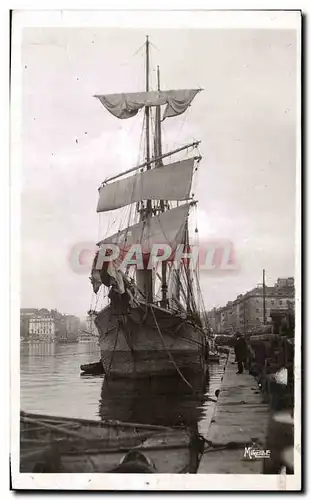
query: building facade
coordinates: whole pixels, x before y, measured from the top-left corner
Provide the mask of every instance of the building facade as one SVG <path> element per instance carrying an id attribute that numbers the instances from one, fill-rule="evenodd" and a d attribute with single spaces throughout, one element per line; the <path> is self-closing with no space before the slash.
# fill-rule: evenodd
<path id="1" fill-rule="evenodd" d="M 55 324 L 52 316 L 34 316 L 29 319 L 29 338 L 35 338 L 39 340 L 48 340 L 53 341 L 55 338 Z"/>
<path id="2" fill-rule="evenodd" d="M 39 309 L 29 308 L 27 309 L 21 309 L 20 314 L 20 336 L 22 340 L 44 340 L 53 341 L 55 337 L 55 325 L 54 320 L 50 312 L 46 309 Z"/>
<path id="3" fill-rule="evenodd" d="M 20 314 L 20 336 L 23 341 L 55 341 L 77 341 L 79 333 L 80 321 L 76 316 L 62 314 L 56 310 L 38 309 L 21 309 Z"/>
<path id="4" fill-rule="evenodd" d="M 225 307 L 215 308 L 208 312 L 209 323 L 214 333 L 233 333 L 237 331 L 244 332 L 255 330 L 263 325 L 271 322 L 271 312 L 277 310 L 293 310 L 295 306 L 295 289 L 294 278 L 279 278 L 273 287 L 265 286 L 265 289 L 259 286 L 244 294 L 239 294 L 235 300 L 227 303 Z"/>
<path id="5" fill-rule="evenodd" d="M 89 314 L 86 319 L 86 329 L 89 333 L 93 335 L 98 336 L 98 331 L 94 321 L 95 317 L 93 314 Z"/>
<path id="6" fill-rule="evenodd" d="M 22 340 L 28 340 L 29 338 L 29 329 L 30 321 L 34 316 L 38 315 L 38 309 L 30 308 L 22 308 L 20 311 L 20 336 Z"/>
<path id="7" fill-rule="evenodd" d="M 80 325 L 80 319 L 77 317 L 73 315 L 66 315 L 65 318 L 65 325 L 67 340 L 70 342 L 74 342 L 78 340 Z"/>

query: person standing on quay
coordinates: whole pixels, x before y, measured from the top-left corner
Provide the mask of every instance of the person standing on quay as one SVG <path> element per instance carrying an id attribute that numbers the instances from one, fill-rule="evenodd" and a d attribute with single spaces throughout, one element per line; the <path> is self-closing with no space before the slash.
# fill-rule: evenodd
<path id="1" fill-rule="evenodd" d="M 237 374 L 242 374 L 244 370 L 246 362 L 247 356 L 247 344 L 245 338 L 243 337 L 238 333 L 237 332 L 236 337 L 235 345 L 234 347 L 236 359 L 238 365 L 238 369 Z"/>

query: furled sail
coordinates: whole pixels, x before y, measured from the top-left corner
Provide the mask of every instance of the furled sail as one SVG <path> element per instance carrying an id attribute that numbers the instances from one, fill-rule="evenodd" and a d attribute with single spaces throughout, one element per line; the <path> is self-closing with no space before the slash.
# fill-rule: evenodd
<path id="1" fill-rule="evenodd" d="M 113 286 L 115 290 L 122 294 L 125 292 L 124 277 L 121 271 L 117 267 L 117 263 L 113 261 L 111 262 L 106 261 L 102 263 L 100 269 L 98 265 L 99 254 L 99 250 L 95 256 L 93 262 L 90 280 L 92 284 L 94 293 L 97 294 L 100 288 L 101 284 L 103 284 L 108 287 Z"/>
<path id="2" fill-rule="evenodd" d="M 140 222 L 113 235 L 99 242 L 98 245 L 112 243 L 118 245 L 121 251 L 126 252 L 133 244 L 142 244 L 142 254 L 150 254 L 153 244 L 169 244 L 172 250 L 176 249 L 177 245 L 182 243 L 188 214 L 191 203 L 187 203 L 167 211 L 159 215 Z"/>
<path id="3" fill-rule="evenodd" d="M 195 159 L 191 158 L 155 168 L 143 172 L 103 186 L 99 189 L 99 199 L 97 208 L 97 212 L 104 212 L 122 207 L 137 202 L 149 199 L 155 200 L 160 199 L 179 201 L 188 199 L 191 187 L 193 171 L 193 167 Z"/>
<path id="4" fill-rule="evenodd" d="M 185 112 L 200 89 L 186 89 L 182 90 L 156 91 L 134 93 L 99 95 L 95 95 L 106 109 L 116 117 L 122 119 L 126 119 L 135 116 L 139 110 L 145 106 L 153 106 L 166 105 L 163 119 L 179 115 Z"/>

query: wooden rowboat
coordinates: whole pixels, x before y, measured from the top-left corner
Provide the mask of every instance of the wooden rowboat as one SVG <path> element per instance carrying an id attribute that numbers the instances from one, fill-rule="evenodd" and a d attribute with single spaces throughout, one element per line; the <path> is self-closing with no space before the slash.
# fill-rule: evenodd
<path id="1" fill-rule="evenodd" d="M 20 412 L 20 472 L 63 473 L 96 473 L 121 472 L 120 467 L 121 462 L 133 456 L 138 457 L 139 464 L 131 464 L 133 470 L 128 469 L 128 472 L 183 473 L 195 473 L 197 469 L 202 446 L 202 442 L 196 431 L 192 431 L 186 428 L 173 428 L 154 425 L 130 423 L 115 421 L 99 421 L 76 419 Z M 139 469 L 142 461 L 146 470 Z M 128 454 L 132 449 L 139 453 L 132 453 Z M 127 472 L 122 464 L 122 472 Z"/>

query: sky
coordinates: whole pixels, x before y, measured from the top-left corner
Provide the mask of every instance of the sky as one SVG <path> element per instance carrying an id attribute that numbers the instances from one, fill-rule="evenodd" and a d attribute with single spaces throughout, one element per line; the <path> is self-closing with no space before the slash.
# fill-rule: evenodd
<path id="1" fill-rule="evenodd" d="M 266 269 L 268 285 L 273 284 L 277 277 L 294 276 L 295 262 L 296 95 L 296 32 L 291 30 L 189 29 L 185 30 L 149 29 L 151 45 L 151 84 L 155 86 L 156 66 L 160 65 L 162 89 L 187 88 L 203 88 L 184 115 L 166 120 L 163 127 L 163 150 L 168 151 L 195 139 L 201 140 L 200 151 L 203 157 L 195 181 L 195 197 L 198 201 L 197 220 L 200 237 L 206 240 L 229 240 L 234 247 L 237 263 L 237 270 L 201 273 L 201 283 L 206 309 L 223 304 L 257 285 L 262 280 L 262 268 Z M 82 28 L 26 28 L 23 33 L 22 54 L 22 178 L 21 213 L 21 307 L 55 308 L 64 313 L 84 316 L 94 300 L 88 272 L 79 273 L 73 264 L 72 252 L 77 246 L 89 248 L 107 233 L 107 218 L 96 214 L 98 195 L 97 188 L 106 177 L 135 166 L 138 160 L 142 121 L 141 115 L 127 120 L 119 120 L 106 111 L 93 96 L 97 94 L 144 91 L 144 53 L 145 29 Z"/>

